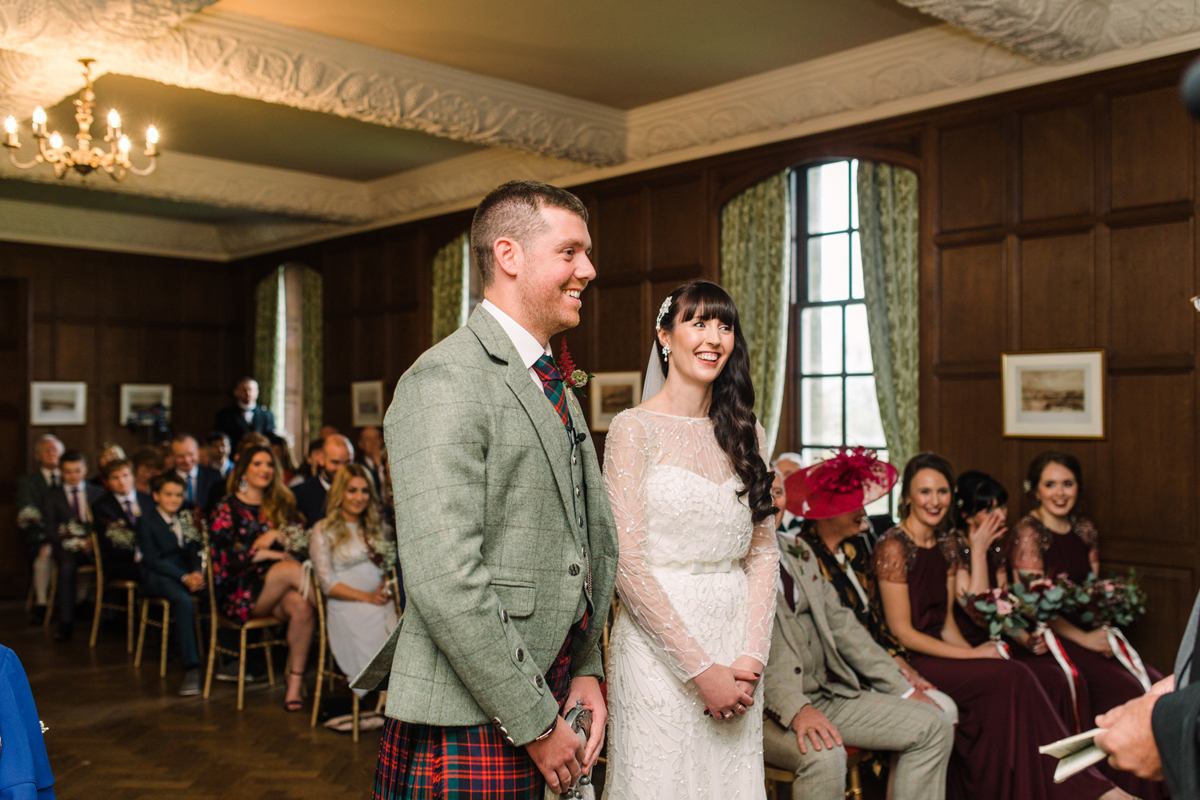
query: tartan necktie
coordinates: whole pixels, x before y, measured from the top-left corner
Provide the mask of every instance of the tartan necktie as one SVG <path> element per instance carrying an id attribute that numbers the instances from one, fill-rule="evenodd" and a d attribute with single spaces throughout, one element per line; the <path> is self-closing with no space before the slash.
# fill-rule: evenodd
<path id="1" fill-rule="evenodd" d="M 532 366 L 541 380 L 545 394 L 555 408 L 565 426 L 569 425 L 566 396 L 563 381 L 555 363 L 551 356 L 543 354 Z"/>

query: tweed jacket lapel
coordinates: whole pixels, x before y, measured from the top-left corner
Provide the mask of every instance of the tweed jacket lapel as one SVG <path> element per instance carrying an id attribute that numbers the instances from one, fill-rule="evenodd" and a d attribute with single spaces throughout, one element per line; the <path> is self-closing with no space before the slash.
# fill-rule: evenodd
<path id="1" fill-rule="evenodd" d="M 785 552 L 780 555 L 781 559 L 788 559 L 794 575 L 800 576 L 797 585 L 808 601 L 808 612 L 812 618 L 821 640 L 827 668 L 837 676 L 840 682 L 856 690 L 862 688 L 857 673 L 849 667 L 838 649 L 838 641 L 833 632 L 826 613 L 824 593 L 824 579 L 821 575 L 819 565 L 807 570 L 795 556 Z"/>
<path id="2" fill-rule="evenodd" d="M 535 385 L 508 335 L 491 314 L 484 310 L 477 310 L 470 318 L 468 325 L 491 356 L 507 365 L 506 382 L 528 415 L 538 434 L 554 475 L 559 493 L 565 509 L 572 509 L 571 478 L 569 471 L 569 461 L 571 454 L 571 443 L 561 419 L 542 389 Z M 572 534 L 582 547 L 587 543 L 580 541 L 580 532 L 572 525 Z M 573 423 L 575 419 L 570 410 L 572 405 L 568 400 L 568 413 Z"/>

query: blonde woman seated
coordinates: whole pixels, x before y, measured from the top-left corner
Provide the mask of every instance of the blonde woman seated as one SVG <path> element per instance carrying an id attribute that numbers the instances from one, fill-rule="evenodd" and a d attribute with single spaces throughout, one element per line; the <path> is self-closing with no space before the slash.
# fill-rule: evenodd
<path id="1" fill-rule="evenodd" d="M 391 528 L 382 522 L 379 503 L 366 470 L 362 465 L 350 463 L 337 471 L 327 497 L 327 516 L 313 528 L 310 546 L 310 555 L 322 590 L 328 598 L 327 625 L 330 646 L 338 665 L 347 676 L 356 676 L 386 642 L 398 620 L 387 581 L 388 573 L 395 564 L 395 544 Z M 362 698 L 366 690 L 353 689 Z"/>

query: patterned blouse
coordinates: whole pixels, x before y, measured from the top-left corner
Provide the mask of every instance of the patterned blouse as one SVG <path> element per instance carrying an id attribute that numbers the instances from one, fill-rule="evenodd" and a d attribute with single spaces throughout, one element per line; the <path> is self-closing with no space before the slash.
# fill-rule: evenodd
<path id="1" fill-rule="evenodd" d="M 871 554 L 860 537 L 855 537 L 842 543 L 841 548 L 846 563 L 840 563 L 835 554 L 831 553 L 816 532 L 813 521 L 805 521 L 800 536 L 816 556 L 823 575 L 836 590 L 843 606 L 853 611 L 859 622 L 866 628 L 873 638 L 893 656 L 907 657 L 907 651 L 891 632 L 886 622 L 874 577 L 870 570 Z M 867 599 L 865 604 L 849 575 L 849 571 L 853 572 Z"/>
<path id="2" fill-rule="evenodd" d="M 220 613 L 232 620 L 243 623 L 250 619 L 251 611 L 263 587 L 266 574 L 276 562 L 272 560 L 253 561 L 255 540 L 273 527 L 260 506 L 243 503 L 234 495 L 229 495 L 214 509 L 211 524 L 211 552 L 215 594 Z M 281 544 L 275 543 L 270 549 L 283 550 Z"/>

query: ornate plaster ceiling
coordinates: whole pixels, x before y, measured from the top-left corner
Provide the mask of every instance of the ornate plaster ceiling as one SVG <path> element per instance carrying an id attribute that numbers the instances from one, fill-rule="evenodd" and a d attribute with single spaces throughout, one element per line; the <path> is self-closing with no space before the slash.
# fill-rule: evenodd
<path id="1" fill-rule="evenodd" d="M 69 103 L 82 84 L 75 57 L 96 56 L 98 111 L 117 105 L 134 131 L 153 121 L 163 129 L 163 154 L 156 174 L 116 184 L 101 176 L 57 182 L 46 169 L 21 172 L 0 159 L 0 238 L 226 259 L 467 207 L 498 182 L 525 176 L 569 185 L 826 130 L 1200 47 L 1200 17 L 1194 3 L 1177 0 L 900 0 L 957 25 L 925 26 L 917 13 L 886 0 L 695 0 L 687 15 L 664 16 L 660 4 L 623 0 L 580 7 L 539 0 L 437 4 L 410 0 L 235 0 L 0 0 L 0 113 L 27 119 L 33 104 L 44 105 L 63 134 L 74 132 Z"/>

